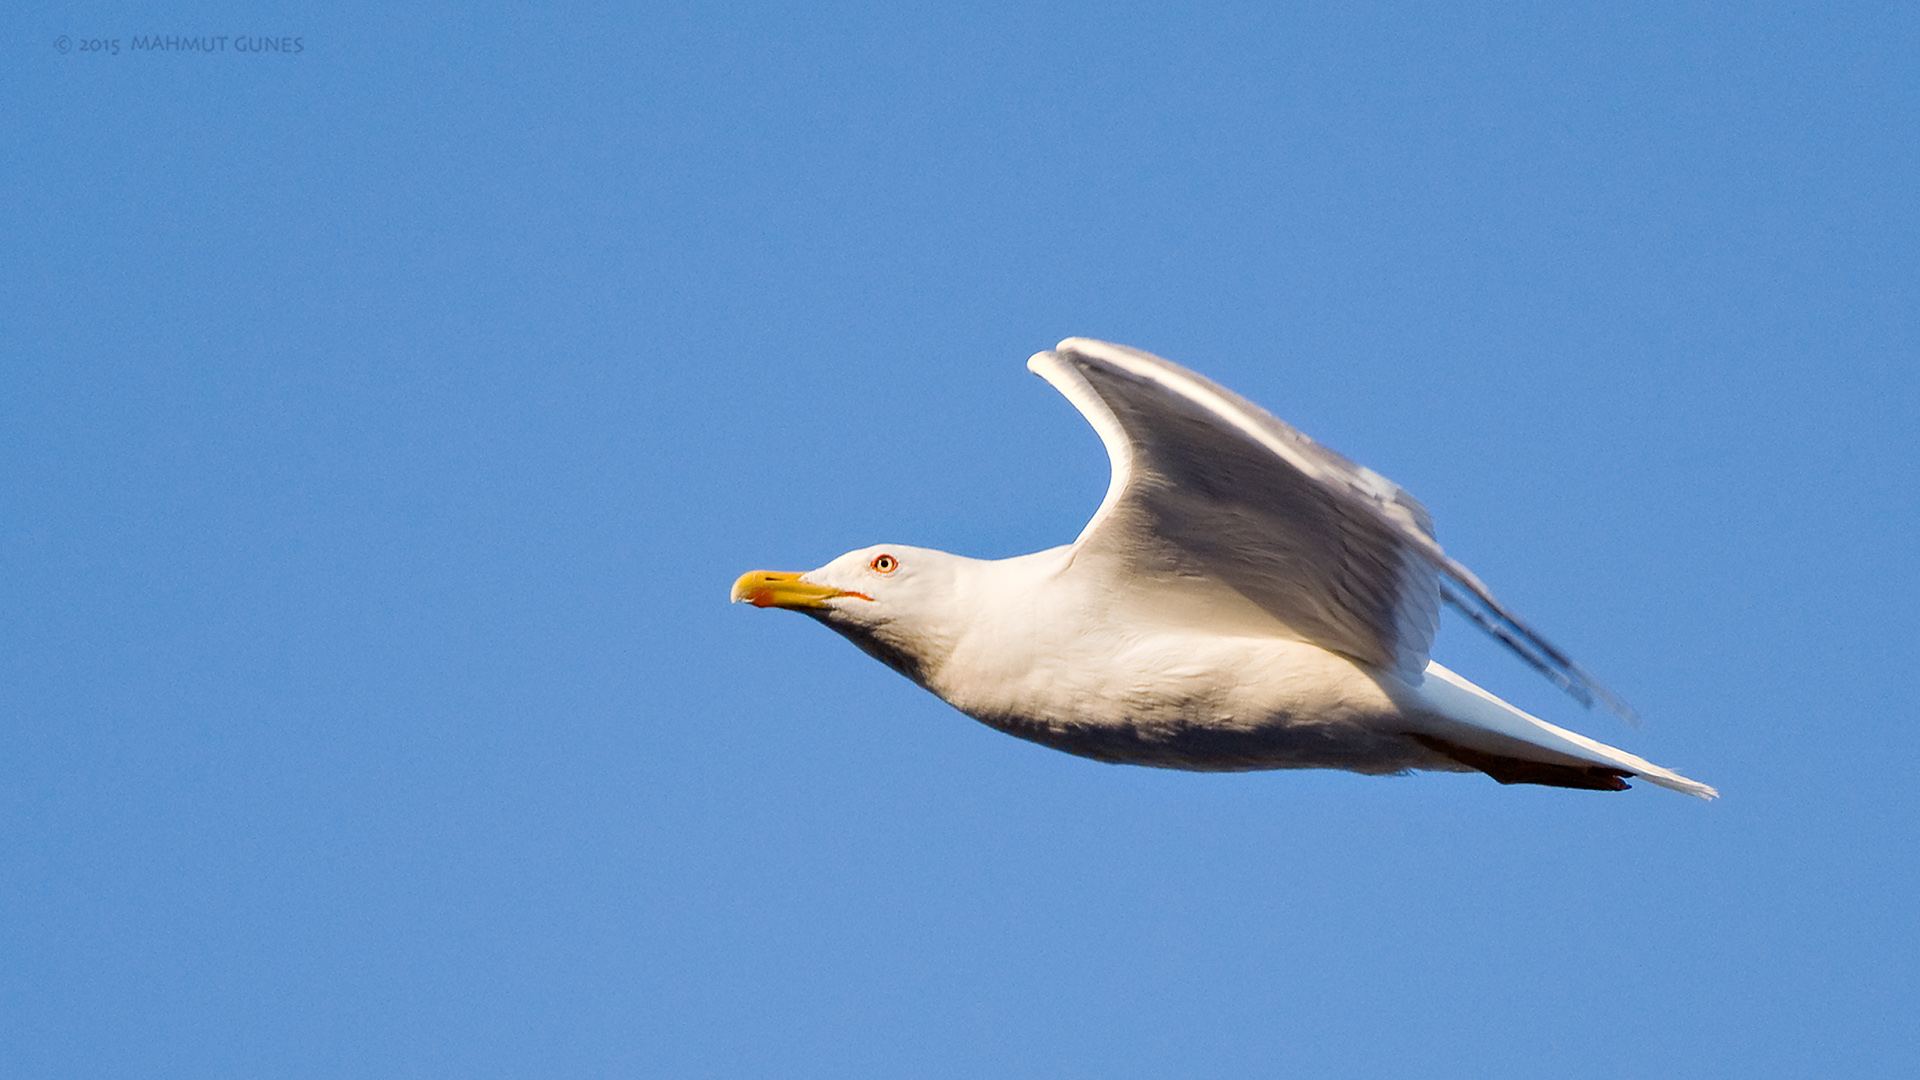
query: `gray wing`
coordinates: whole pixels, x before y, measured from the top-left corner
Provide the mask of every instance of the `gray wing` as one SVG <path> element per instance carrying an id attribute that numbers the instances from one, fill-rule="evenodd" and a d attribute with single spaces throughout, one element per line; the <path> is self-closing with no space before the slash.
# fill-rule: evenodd
<path id="1" fill-rule="evenodd" d="M 1156 594 L 1187 589 L 1201 595 L 1224 584 L 1300 639 L 1416 680 L 1425 669 L 1443 598 L 1586 705 L 1598 698 L 1629 720 L 1633 711 L 1559 650 L 1510 614 L 1470 571 L 1445 555 L 1433 537 L 1430 516 L 1414 498 L 1386 478 L 1327 449 L 1245 399 L 1178 365 L 1135 349 L 1075 337 L 1031 358 L 1028 367 L 1059 389 L 1097 430 L 1110 455 L 1113 476 L 1105 499 L 1074 545 L 1074 567 L 1089 566 L 1115 582 L 1150 582 Z"/>

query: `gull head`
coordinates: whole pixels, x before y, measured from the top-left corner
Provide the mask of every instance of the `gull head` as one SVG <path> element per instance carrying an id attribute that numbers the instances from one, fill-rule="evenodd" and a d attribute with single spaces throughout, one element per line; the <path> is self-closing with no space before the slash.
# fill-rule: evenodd
<path id="1" fill-rule="evenodd" d="M 883 662 L 924 686 L 929 669 L 948 653 L 959 626 L 956 616 L 957 585 L 969 560 L 943 552 L 902 545 L 878 545 L 849 552 L 814 570 L 803 572 L 750 571 L 733 583 L 731 601 L 793 610 L 817 619 Z"/>

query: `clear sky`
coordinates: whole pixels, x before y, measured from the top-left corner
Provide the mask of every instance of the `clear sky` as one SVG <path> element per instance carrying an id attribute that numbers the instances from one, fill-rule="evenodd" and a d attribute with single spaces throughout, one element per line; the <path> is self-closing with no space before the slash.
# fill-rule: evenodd
<path id="1" fill-rule="evenodd" d="M 1890 1076 L 1920 1073 L 1920 826 L 1914 686 L 1920 671 L 1920 18 L 1912 4 L 1338 5 L 618 5 L 542 7 L 23 3 L 0 19 L 0 1060 L 19 1077 L 1343 1077 Z M 1107 463 L 1092 430 L 1022 362 L 1069 334 L 1126 342 L 1198 369 L 1413 491 L 1451 552 L 1647 717 L 1640 731 L 1578 705 L 1453 618 L 1435 657 L 1524 707 L 1722 788 L 1712 805 L 1645 785 L 1617 794 L 1500 786 L 1482 776 L 1200 775 L 1098 765 L 992 733 L 800 617 L 725 603 L 740 571 L 807 568 L 876 541 L 1002 557 L 1070 541 L 1104 493 Z"/>

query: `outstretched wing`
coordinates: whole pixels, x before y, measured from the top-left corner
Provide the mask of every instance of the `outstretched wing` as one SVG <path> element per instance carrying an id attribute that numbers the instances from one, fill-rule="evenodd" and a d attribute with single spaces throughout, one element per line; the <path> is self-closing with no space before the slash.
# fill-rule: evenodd
<path id="1" fill-rule="evenodd" d="M 1253 604 L 1284 633 L 1417 681 L 1426 666 L 1443 598 L 1585 704 L 1597 697 L 1630 720 L 1633 711 L 1556 648 L 1509 613 L 1474 575 L 1446 555 L 1433 538 L 1430 516 L 1415 499 L 1384 477 L 1318 444 L 1257 406 L 1191 371 L 1140 350 L 1073 337 L 1031 359 L 1028 366 L 1067 397 L 1099 433 L 1111 459 L 1112 479 L 1103 502 L 1074 545 L 1074 568 L 1095 569 L 1106 581 L 1137 582 L 1158 596 L 1183 590 L 1199 598 L 1223 595 L 1222 586 Z"/>

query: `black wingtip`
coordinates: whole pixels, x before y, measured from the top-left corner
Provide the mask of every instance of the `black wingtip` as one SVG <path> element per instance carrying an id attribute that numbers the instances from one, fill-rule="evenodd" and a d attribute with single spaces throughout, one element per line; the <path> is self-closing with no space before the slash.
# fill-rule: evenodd
<path id="1" fill-rule="evenodd" d="M 1590 708 L 1598 701 L 1636 729 L 1641 723 L 1638 713 L 1620 697 L 1609 690 L 1563 652 L 1509 613 L 1481 588 L 1477 589 L 1458 580 L 1458 576 L 1443 566 L 1442 594 L 1445 601 L 1586 707 Z"/>

